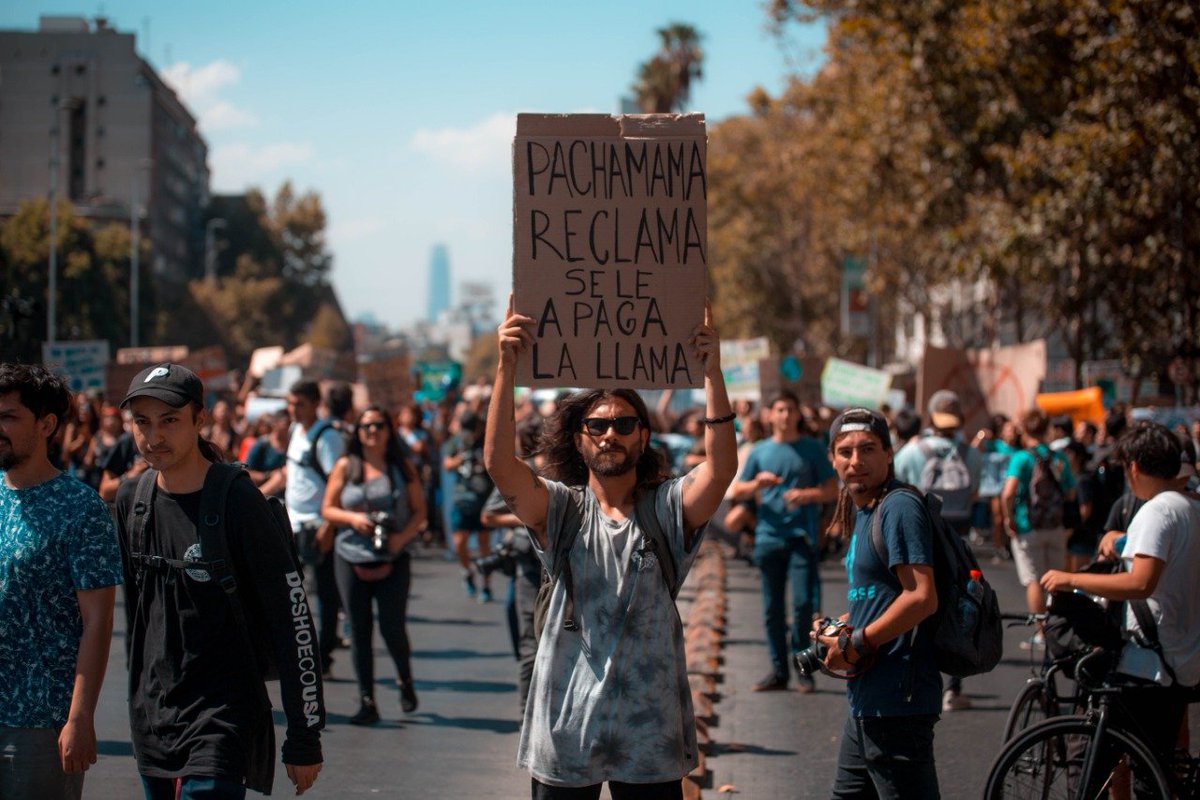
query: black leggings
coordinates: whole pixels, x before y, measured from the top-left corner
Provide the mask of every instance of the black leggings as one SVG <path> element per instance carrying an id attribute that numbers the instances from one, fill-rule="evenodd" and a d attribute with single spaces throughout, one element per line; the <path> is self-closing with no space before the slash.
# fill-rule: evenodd
<path id="1" fill-rule="evenodd" d="M 374 623 L 372 601 L 378 606 L 380 632 L 395 665 L 398 678 L 401 683 L 412 683 L 411 650 L 406 628 L 406 612 L 411 579 L 411 558 L 406 554 L 395 561 L 392 573 L 385 579 L 373 582 L 359 580 L 351 564 L 336 556 L 335 573 L 343 604 L 351 625 L 352 639 L 352 657 L 361 696 L 374 697 L 373 631 Z"/>

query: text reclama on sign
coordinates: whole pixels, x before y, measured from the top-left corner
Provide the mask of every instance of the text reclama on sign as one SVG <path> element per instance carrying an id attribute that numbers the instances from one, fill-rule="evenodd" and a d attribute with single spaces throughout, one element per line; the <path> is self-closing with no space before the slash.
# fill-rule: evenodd
<path id="1" fill-rule="evenodd" d="M 662 388 L 703 386 L 703 369 L 685 345 L 695 327 L 702 322 L 707 289 L 706 138 L 704 115 L 556 115 L 520 114 L 514 144 L 514 309 L 538 320 L 530 359 L 520 361 L 519 384 L 534 387 Z"/>

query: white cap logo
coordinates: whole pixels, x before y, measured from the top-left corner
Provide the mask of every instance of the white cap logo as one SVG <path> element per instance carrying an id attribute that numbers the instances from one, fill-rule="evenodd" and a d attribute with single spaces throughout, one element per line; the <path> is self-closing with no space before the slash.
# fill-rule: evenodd
<path id="1" fill-rule="evenodd" d="M 144 383 L 159 377 L 165 377 L 169 375 L 169 369 L 165 367 L 157 367 L 144 379 Z"/>

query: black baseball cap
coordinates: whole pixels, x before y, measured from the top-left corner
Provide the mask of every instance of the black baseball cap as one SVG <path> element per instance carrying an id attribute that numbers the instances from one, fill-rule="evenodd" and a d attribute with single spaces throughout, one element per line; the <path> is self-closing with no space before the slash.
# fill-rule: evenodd
<path id="1" fill-rule="evenodd" d="M 856 431 L 863 431 L 871 433 L 879 438 L 884 447 L 891 449 L 892 445 L 890 432 L 887 421 L 879 412 L 859 407 L 853 407 L 845 410 L 834 419 L 829 432 L 831 451 L 840 435 Z"/>
<path id="2" fill-rule="evenodd" d="M 125 408 L 134 398 L 146 396 L 157 399 L 173 407 L 178 408 L 190 403 L 203 405 L 204 391 L 202 382 L 191 370 L 176 364 L 165 363 L 149 367 L 138 373 L 132 380 L 121 407 Z"/>

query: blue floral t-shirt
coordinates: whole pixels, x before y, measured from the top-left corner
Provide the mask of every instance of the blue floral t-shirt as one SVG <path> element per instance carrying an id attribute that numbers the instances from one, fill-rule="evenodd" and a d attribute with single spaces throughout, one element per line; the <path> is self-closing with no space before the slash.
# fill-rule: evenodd
<path id="1" fill-rule="evenodd" d="M 110 510 L 93 489 L 66 474 L 25 489 L 12 489 L 0 470 L 0 677 L 0 727 L 59 727 L 66 721 L 71 701 L 82 621 L 75 591 L 113 586 L 123 582 L 120 551 Z"/>

